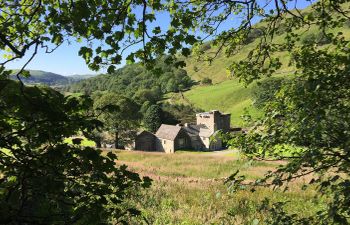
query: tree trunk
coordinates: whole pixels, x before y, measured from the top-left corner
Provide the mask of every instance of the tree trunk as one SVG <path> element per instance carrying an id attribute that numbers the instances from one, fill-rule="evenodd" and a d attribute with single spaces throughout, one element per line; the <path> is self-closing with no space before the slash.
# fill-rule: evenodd
<path id="1" fill-rule="evenodd" d="M 119 131 L 115 132 L 115 148 L 117 149 L 119 145 L 119 132 L 117 132 Z"/>

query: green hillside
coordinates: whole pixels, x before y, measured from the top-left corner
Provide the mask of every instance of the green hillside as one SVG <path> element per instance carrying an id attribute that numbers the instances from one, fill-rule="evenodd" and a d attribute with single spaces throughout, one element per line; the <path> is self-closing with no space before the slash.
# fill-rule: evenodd
<path id="1" fill-rule="evenodd" d="M 87 74 L 79 75 L 81 74 L 77 74 L 75 75 L 70 75 L 65 77 L 69 78 L 72 81 L 77 82 L 81 80 L 92 78 L 98 75 L 91 74 Z"/>
<path id="2" fill-rule="evenodd" d="M 33 84 L 45 84 L 50 86 L 57 85 L 64 85 L 69 83 L 70 81 L 70 79 L 64 76 L 57 74 L 49 72 L 38 70 L 28 70 L 31 76 L 27 78 L 21 77 L 22 81 L 26 83 Z M 19 70 L 14 70 L 13 73 L 14 74 Z M 13 79 L 16 79 L 14 76 Z"/>
<path id="3" fill-rule="evenodd" d="M 229 57 L 224 53 L 225 49 L 217 55 L 209 66 L 209 63 L 202 60 L 198 61 L 193 55 L 185 59 L 186 65 L 185 69 L 191 77 L 193 79 L 199 81 L 207 77 L 213 80 L 214 83 L 219 83 L 227 80 L 231 77 L 227 71 L 227 67 L 233 62 L 237 62 L 245 58 L 251 49 L 252 50 L 257 44 L 258 40 L 254 39 L 237 51 L 236 54 Z M 322 46 L 327 46 L 327 43 L 323 43 L 326 40 L 322 40 L 322 33 L 316 25 L 311 25 L 306 33 L 304 30 L 295 31 L 295 33 L 299 35 L 301 42 L 314 38 L 313 42 L 318 42 Z M 290 58 L 286 52 L 280 52 L 272 56 L 278 56 L 283 65 L 275 74 L 289 74 L 294 71 L 294 67 L 287 66 Z M 326 32 L 331 32 L 335 34 L 342 31 L 344 37 L 350 37 L 350 18 L 342 28 L 335 29 L 331 31 L 329 30 Z M 283 43 L 286 36 L 283 25 L 280 26 L 274 36 L 274 43 Z M 202 59 L 208 56 L 213 56 L 217 52 L 218 48 L 217 46 L 212 46 L 208 43 L 205 43 L 204 46 L 206 50 L 201 57 Z M 254 25 L 254 29 L 264 29 L 266 25 L 263 21 Z M 350 7 L 350 3 L 344 3 L 344 8 Z M 310 7 L 302 10 L 302 12 L 310 11 Z"/>
<path id="4" fill-rule="evenodd" d="M 231 122 L 232 126 L 238 126 L 243 125 L 243 121 L 240 116 L 243 114 L 245 109 L 255 117 L 259 116 L 261 113 L 251 105 L 253 101 L 251 97 L 251 93 L 255 86 L 254 84 L 247 87 L 245 87 L 235 79 L 231 79 L 214 85 L 208 86 L 197 86 L 188 91 L 183 93 L 183 97 L 179 94 L 173 93 L 167 96 L 169 97 L 168 101 L 172 103 L 192 104 L 196 107 L 206 110 L 217 109 L 224 112 L 231 113 Z"/>
<path id="5" fill-rule="evenodd" d="M 218 54 L 214 61 L 210 65 L 204 61 L 199 61 L 193 56 L 189 57 L 185 60 L 186 64 L 185 68 L 191 78 L 199 82 L 204 78 L 208 78 L 212 79 L 214 85 L 210 86 L 197 86 L 186 92 L 182 96 L 178 94 L 168 95 L 170 102 L 190 104 L 206 110 L 217 109 L 226 112 L 231 113 L 231 121 L 232 125 L 241 125 L 243 121 L 240 118 L 246 108 L 255 118 L 262 113 L 252 106 L 253 99 L 252 96 L 252 91 L 256 85 L 251 85 L 246 88 L 236 79 L 230 77 L 227 68 L 232 62 L 237 62 L 246 57 L 249 51 L 257 45 L 257 39 L 241 48 L 234 56 L 228 57 L 222 52 Z M 321 32 L 315 26 L 311 26 L 308 32 L 300 33 L 300 43 L 308 40 L 317 41 L 321 48 L 327 47 L 327 40 L 322 39 Z M 275 76 L 289 76 L 295 71 L 294 67 L 288 66 L 289 58 L 287 52 L 280 52 L 274 55 L 279 58 L 283 65 L 275 74 Z M 350 20 L 343 28 L 332 31 L 335 33 L 341 31 L 345 37 L 350 37 Z M 206 50 L 204 55 L 213 55 L 217 50 L 217 46 L 210 46 L 208 43 L 204 45 Z M 275 37 L 275 43 L 281 43 L 285 37 L 284 32 L 279 32 Z M 254 27 L 263 27 L 264 23 L 260 22 Z"/>

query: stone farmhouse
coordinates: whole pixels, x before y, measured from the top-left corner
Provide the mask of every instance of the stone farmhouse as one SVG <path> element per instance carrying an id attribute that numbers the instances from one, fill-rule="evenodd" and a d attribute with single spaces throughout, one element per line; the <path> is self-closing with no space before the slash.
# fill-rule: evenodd
<path id="1" fill-rule="evenodd" d="M 222 113 L 217 110 L 213 110 L 208 112 L 204 112 L 196 114 L 196 124 L 186 124 L 183 126 L 162 124 L 159 128 L 156 134 L 146 131 L 139 132 L 136 137 L 132 148 L 136 150 L 147 151 L 158 151 L 168 153 L 173 153 L 177 150 L 185 149 L 202 150 L 217 150 L 222 149 L 222 141 L 218 134 L 220 130 L 227 133 L 230 129 L 230 114 L 226 114 Z"/>

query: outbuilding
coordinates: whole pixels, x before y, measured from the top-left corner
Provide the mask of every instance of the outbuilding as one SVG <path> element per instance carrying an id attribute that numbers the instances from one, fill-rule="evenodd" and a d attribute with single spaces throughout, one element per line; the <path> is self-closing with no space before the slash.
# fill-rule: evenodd
<path id="1" fill-rule="evenodd" d="M 145 130 L 138 133 L 135 139 L 134 148 L 135 150 L 146 151 L 156 151 L 156 136 L 152 133 Z"/>
<path id="2" fill-rule="evenodd" d="M 177 150 L 186 149 L 191 149 L 191 139 L 190 137 L 184 129 L 180 126 L 162 124 L 158 130 L 156 134 L 156 147 L 157 151 L 161 151 L 167 153 L 173 153 Z"/>

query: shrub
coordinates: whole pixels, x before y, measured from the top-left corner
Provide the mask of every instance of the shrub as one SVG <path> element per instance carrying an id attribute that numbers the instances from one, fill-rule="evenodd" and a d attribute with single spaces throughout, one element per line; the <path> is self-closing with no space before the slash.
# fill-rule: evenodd
<path id="1" fill-rule="evenodd" d="M 319 32 L 315 34 L 313 33 L 308 34 L 303 37 L 301 41 L 303 45 L 304 44 L 317 44 L 322 46 L 323 45 L 331 43 L 331 39 L 324 33 L 323 32 Z"/>
<path id="2" fill-rule="evenodd" d="M 348 28 L 350 28 L 350 19 L 348 19 L 344 22 L 344 26 Z"/>
<path id="3" fill-rule="evenodd" d="M 206 77 L 207 78 L 203 78 L 201 82 L 202 85 L 212 85 L 212 80 L 211 79 Z"/>
<path id="4" fill-rule="evenodd" d="M 311 33 L 306 35 L 301 39 L 302 44 L 311 44 L 315 43 L 316 39 L 316 38 L 315 34 Z"/>
<path id="5" fill-rule="evenodd" d="M 264 28 L 252 28 L 248 33 L 246 39 L 244 43 L 247 44 L 252 43 L 256 38 L 257 40 L 257 38 L 262 36 L 264 32 Z"/>
<path id="6" fill-rule="evenodd" d="M 318 32 L 320 33 L 317 33 L 316 37 L 316 41 L 318 45 L 323 45 L 331 43 L 332 40 L 324 33 L 322 32 Z"/>

